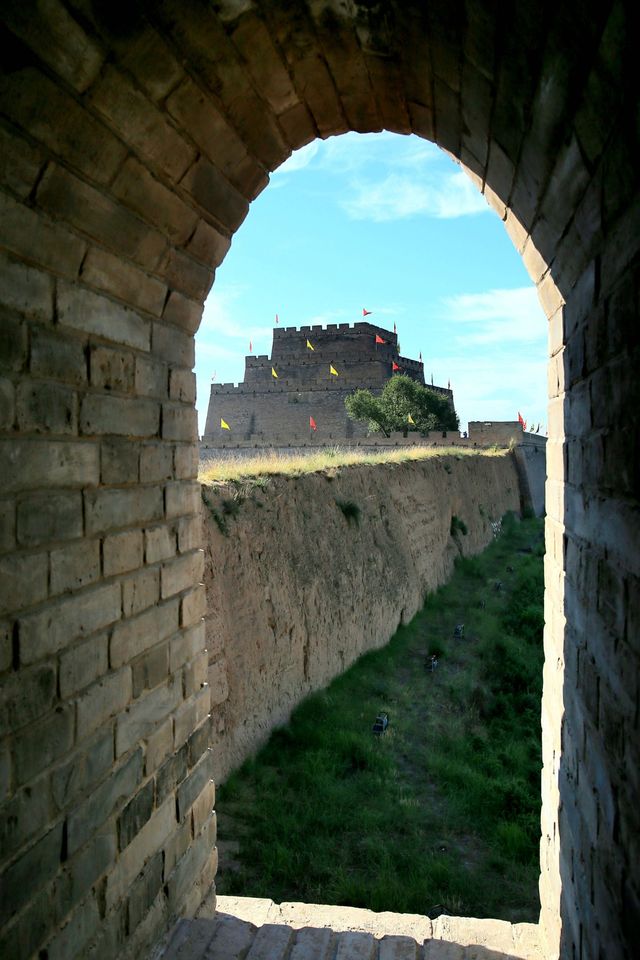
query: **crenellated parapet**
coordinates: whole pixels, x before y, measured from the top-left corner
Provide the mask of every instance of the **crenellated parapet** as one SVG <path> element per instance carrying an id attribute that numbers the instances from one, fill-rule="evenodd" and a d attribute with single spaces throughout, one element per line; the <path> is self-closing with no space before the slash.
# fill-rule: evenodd
<path id="1" fill-rule="evenodd" d="M 365 435 L 367 427 L 348 419 L 344 399 L 356 389 L 368 389 L 378 395 L 393 374 L 404 373 L 424 385 L 424 365 L 422 361 L 400 356 L 398 351 L 397 334 L 372 323 L 363 321 L 352 324 L 309 325 L 298 327 L 274 327 L 272 353 L 245 356 L 245 374 L 242 383 L 212 384 L 204 440 L 228 439 L 238 441 L 258 436 L 266 446 L 276 439 L 305 435 L 314 421 L 316 438 L 346 439 Z M 452 391 L 446 387 L 430 386 L 434 391 L 453 402 Z M 223 420 L 230 428 L 221 425 Z"/>

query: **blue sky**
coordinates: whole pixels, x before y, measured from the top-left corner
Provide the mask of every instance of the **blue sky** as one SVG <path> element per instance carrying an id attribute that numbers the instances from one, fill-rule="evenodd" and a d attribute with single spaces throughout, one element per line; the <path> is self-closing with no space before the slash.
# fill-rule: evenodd
<path id="1" fill-rule="evenodd" d="M 204 429 L 210 382 L 241 382 L 250 339 L 255 353 L 270 353 L 275 313 L 283 326 L 361 321 L 363 307 L 372 311 L 371 320 L 391 330 L 395 321 L 403 355 L 417 359 L 422 350 L 426 377 L 441 385 L 451 384 L 462 430 L 469 420 L 514 420 L 520 410 L 527 421 L 546 425 L 546 321 L 533 286 L 501 222 L 460 167 L 434 145 L 416 137 L 385 133 L 369 135 L 351 134 L 315 142 L 297 152 L 272 175 L 271 182 L 253 204 L 217 274 L 196 340 L 196 367 L 200 434 Z"/>

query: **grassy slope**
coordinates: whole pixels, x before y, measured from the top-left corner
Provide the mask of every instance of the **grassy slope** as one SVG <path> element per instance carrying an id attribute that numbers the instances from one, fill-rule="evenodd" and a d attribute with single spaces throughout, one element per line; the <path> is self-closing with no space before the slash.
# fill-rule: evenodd
<path id="1" fill-rule="evenodd" d="M 443 456 L 505 456 L 508 452 L 507 448 L 471 449 L 460 447 L 415 447 L 372 450 L 353 450 L 336 448 L 325 448 L 306 455 L 295 455 L 267 452 L 250 457 L 241 457 L 217 460 L 213 459 L 203 461 L 200 467 L 198 479 L 205 484 L 241 480 L 248 477 L 265 476 L 282 474 L 295 476 L 327 469 L 359 464 L 397 463 Z"/>
<path id="2" fill-rule="evenodd" d="M 311 696 L 296 710 L 288 726 L 276 732 L 257 758 L 246 763 L 220 791 L 221 839 L 240 839 L 239 869 L 220 872 L 218 892 L 369 907 L 375 910 L 499 917 L 511 920 L 536 920 L 540 791 L 540 707 L 542 676 L 542 523 L 529 520 L 506 523 L 504 533 L 480 557 L 460 561 L 451 582 L 428 599 L 422 612 L 382 650 L 365 655 L 326 690 Z M 391 716 L 387 733 L 378 739 L 370 733 L 374 718 L 383 709 Z M 425 670 L 425 658 L 435 651 L 441 660 L 434 673 Z M 453 626 L 465 622 L 465 639 L 453 640 Z"/>

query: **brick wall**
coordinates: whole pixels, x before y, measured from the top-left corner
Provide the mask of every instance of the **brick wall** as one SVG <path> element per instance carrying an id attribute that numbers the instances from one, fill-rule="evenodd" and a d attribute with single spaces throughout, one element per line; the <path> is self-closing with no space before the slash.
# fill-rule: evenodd
<path id="1" fill-rule="evenodd" d="M 640 911 L 637 840 L 638 698 L 637 315 L 639 217 L 636 54 L 629 7 L 621 1 L 494 5 L 487 2 L 370 5 L 225 3 L 168 0 L 123 8 L 85 0 L 5 4 L 0 85 L 0 357 L 0 665 L 3 694 L 0 765 L 3 895 L 0 950 L 6 956 L 125 956 L 141 951 L 176 914 L 195 910 L 215 871 L 207 743 L 201 731 L 207 710 L 196 484 L 193 337 L 213 274 L 271 170 L 305 142 L 351 130 L 413 132 L 435 141 L 459 160 L 505 224 L 549 316 L 549 424 L 547 507 L 547 654 L 543 711 L 542 921 L 550 956 L 620 958 L 631 954 Z"/>

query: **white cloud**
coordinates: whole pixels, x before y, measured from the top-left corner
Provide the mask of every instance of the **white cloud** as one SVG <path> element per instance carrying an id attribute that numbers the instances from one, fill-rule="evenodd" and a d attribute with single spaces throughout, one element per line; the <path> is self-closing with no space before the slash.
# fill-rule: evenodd
<path id="1" fill-rule="evenodd" d="M 207 298 L 204 308 L 202 323 L 199 332 L 199 342 L 206 343 L 212 333 L 223 337 L 238 338 L 245 340 L 254 339 L 261 337 L 271 337 L 272 326 L 252 325 L 241 321 L 232 316 L 232 306 L 241 296 L 243 292 L 241 287 L 227 286 L 229 287 L 214 287 Z"/>
<path id="2" fill-rule="evenodd" d="M 293 152 L 289 158 L 278 168 L 274 175 L 280 175 L 289 174 L 305 168 L 309 165 L 316 156 L 319 149 L 319 140 L 315 140 L 305 146 Z"/>
<path id="3" fill-rule="evenodd" d="M 460 325 L 466 328 L 458 338 L 461 343 L 472 344 L 530 343 L 538 341 L 542 344 L 546 343 L 547 324 L 534 287 L 522 287 L 513 289 L 496 289 L 474 294 L 460 294 L 447 298 L 444 302 L 443 318 L 445 322 Z"/>
<path id="4" fill-rule="evenodd" d="M 482 196 L 461 170 L 431 179 L 424 176 L 410 176 L 391 173 L 380 181 L 357 182 L 352 187 L 355 195 L 341 204 L 351 219 L 381 222 L 402 219 L 419 215 L 443 219 L 447 219 L 485 212 L 490 209 Z"/>

